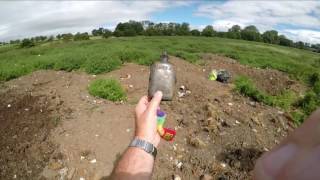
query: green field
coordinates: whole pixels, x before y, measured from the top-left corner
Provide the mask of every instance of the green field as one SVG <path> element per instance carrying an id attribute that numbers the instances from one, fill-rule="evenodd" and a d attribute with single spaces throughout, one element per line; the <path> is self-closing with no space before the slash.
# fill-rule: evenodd
<path id="1" fill-rule="evenodd" d="M 111 71 L 118 68 L 125 62 L 132 62 L 144 65 L 149 65 L 159 58 L 160 54 L 165 50 L 171 55 L 180 57 L 192 63 L 198 63 L 203 53 L 213 53 L 223 55 L 238 60 L 240 63 L 255 67 L 276 69 L 288 73 L 292 78 L 300 81 L 311 87 L 306 97 L 293 102 L 287 97 L 292 97 L 290 92 L 280 96 L 271 97 L 263 92 L 259 92 L 250 81 L 243 79 L 237 82 L 239 92 L 252 98 L 273 106 L 279 106 L 292 112 L 293 116 L 297 121 L 301 122 L 303 118 L 320 105 L 319 95 L 320 89 L 320 55 L 309 51 L 299 49 L 268 44 L 263 43 L 213 37 L 170 36 L 152 37 L 136 36 L 138 37 L 124 37 L 103 39 L 97 38 L 85 41 L 72 41 L 68 42 L 60 41 L 56 41 L 39 44 L 31 48 L 21 48 L 17 45 L 12 45 L 0 46 L 0 81 L 6 81 L 32 72 L 41 69 L 50 69 L 70 71 L 79 70 L 92 74 L 97 74 Z"/>

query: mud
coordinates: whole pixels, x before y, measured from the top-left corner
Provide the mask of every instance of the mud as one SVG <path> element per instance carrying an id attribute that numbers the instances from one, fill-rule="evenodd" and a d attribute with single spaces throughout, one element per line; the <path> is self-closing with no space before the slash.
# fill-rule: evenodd
<path id="1" fill-rule="evenodd" d="M 60 179 L 106 179 L 112 170 L 115 162 L 126 148 L 132 138 L 134 127 L 134 119 L 133 110 L 140 97 L 147 93 L 149 71 L 148 67 L 134 64 L 125 64 L 122 68 L 109 73 L 95 76 L 86 74 L 82 72 L 38 71 L 26 76 L 4 83 L 0 93 L 1 98 L 0 133 L 1 137 L 0 179 Z M 176 97 L 170 102 L 162 102 L 161 107 L 168 115 L 166 126 L 177 129 L 177 136 L 173 142 L 161 142 L 158 151 L 154 172 L 153 179 L 171 179 L 178 176 L 182 179 L 198 179 L 203 177 L 217 179 L 250 179 L 256 159 L 276 145 L 293 129 L 293 124 L 282 111 L 250 100 L 234 92 L 232 83 L 226 84 L 207 80 L 207 74 L 212 68 L 229 70 L 234 77 L 238 75 L 250 75 L 267 92 L 276 93 L 288 88 L 300 92 L 304 87 L 281 72 L 270 70 L 264 70 L 246 67 L 223 57 L 211 55 L 204 57 L 205 66 L 193 65 L 174 57 L 169 58 L 176 68 L 177 74 Z M 119 102 L 115 103 L 90 96 L 87 90 L 88 85 L 93 79 L 110 77 L 118 79 L 126 90 L 128 98 L 127 102 Z M 181 86 L 184 86 L 184 95 L 178 98 L 178 92 Z M 262 78 L 266 75 L 277 79 Z"/>

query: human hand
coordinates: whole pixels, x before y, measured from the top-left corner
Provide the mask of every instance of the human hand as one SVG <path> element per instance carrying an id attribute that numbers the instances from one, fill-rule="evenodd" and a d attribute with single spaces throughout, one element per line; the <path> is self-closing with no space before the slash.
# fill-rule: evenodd
<path id="1" fill-rule="evenodd" d="M 269 152 L 265 153 L 257 162 L 255 166 L 254 173 L 254 180 L 273 180 L 277 179 L 286 180 L 311 180 L 320 179 L 320 109 L 315 112 L 297 129 L 286 139 L 278 146 Z"/>
<path id="2" fill-rule="evenodd" d="M 159 107 L 162 97 L 162 93 L 161 91 L 157 91 L 154 95 L 152 100 L 149 103 L 147 96 L 143 96 L 138 103 L 135 109 L 136 118 L 135 123 L 135 136 L 145 140 L 151 143 L 156 147 L 157 147 L 160 141 L 160 137 L 157 131 L 157 110 Z"/>

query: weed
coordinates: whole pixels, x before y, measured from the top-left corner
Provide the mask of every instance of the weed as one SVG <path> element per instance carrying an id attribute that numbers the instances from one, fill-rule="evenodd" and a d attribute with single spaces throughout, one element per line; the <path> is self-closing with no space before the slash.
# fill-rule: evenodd
<path id="1" fill-rule="evenodd" d="M 121 62 L 118 58 L 119 57 L 112 57 L 108 56 L 110 57 L 94 58 L 87 61 L 85 67 L 85 71 L 90 74 L 97 74 L 105 72 L 109 72 L 121 66 L 122 63 Z"/>
<path id="2" fill-rule="evenodd" d="M 118 101 L 125 100 L 126 98 L 126 94 L 125 92 L 118 81 L 114 79 L 99 79 L 92 82 L 91 82 L 88 89 L 90 94 L 94 96 L 99 97 L 113 101 Z"/>

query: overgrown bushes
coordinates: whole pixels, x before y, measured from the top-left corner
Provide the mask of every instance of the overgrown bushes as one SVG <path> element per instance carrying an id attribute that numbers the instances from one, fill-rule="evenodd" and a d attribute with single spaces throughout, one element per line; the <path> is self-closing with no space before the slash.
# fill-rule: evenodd
<path id="1" fill-rule="evenodd" d="M 99 97 L 110 100 L 111 101 L 118 101 L 125 100 L 126 98 L 126 94 L 124 90 L 118 81 L 114 79 L 99 79 L 91 82 L 88 89 L 90 94 L 94 96 Z"/>

